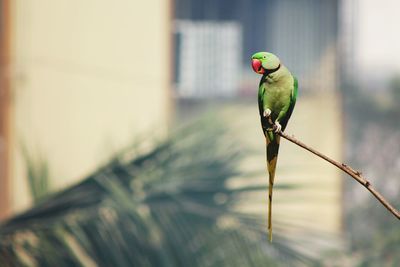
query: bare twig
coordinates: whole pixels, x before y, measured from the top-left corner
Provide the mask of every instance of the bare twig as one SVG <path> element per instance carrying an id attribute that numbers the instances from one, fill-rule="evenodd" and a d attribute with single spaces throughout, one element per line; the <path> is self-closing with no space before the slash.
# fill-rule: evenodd
<path id="1" fill-rule="evenodd" d="M 278 134 L 284 138 L 297 145 L 307 150 L 325 160 L 334 165 L 349 175 L 366 188 L 374 195 L 376 199 L 380 201 L 396 218 L 400 220 L 400 212 L 393 207 L 380 193 L 373 188 L 370 182 L 362 176 L 361 172 L 355 170 L 343 163 L 340 163 L 332 159 L 310 147 L 306 145 L 300 141 L 294 138 L 294 136 L 290 136 L 280 131 Z"/>

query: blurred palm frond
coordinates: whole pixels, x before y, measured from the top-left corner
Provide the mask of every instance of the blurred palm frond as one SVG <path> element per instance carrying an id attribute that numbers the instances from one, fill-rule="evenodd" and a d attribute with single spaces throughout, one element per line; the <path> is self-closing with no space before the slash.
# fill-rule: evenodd
<path id="1" fill-rule="evenodd" d="M 26 165 L 27 173 L 26 175 L 29 186 L 30 193 L 32 197 L 34 203 L 36 203 L 44 198 L 49 192 L 50 185 L 49 184 L 50 180 L 49 169 L 47 162 L 43 157 L 39 157 L 35 158 L 28 150 L 25 144 L 22 148 L 22 154 Z"/>
<path id="2" fill-rule="evenodd" d="M 276 235 L 272 244 L 267 241 L 266 226 L 261 216 L 238 208 L 243 202 L 254 203 L 253 193 L 267 190 L 265 184 L 255 185 L 228 186 L 230 179 L 242 176 L 237 167 L 243 153 L 234 141 L 222 129 L 207 121 L 184 128 L 146 152 L 136 153 L 132 150 L 126 150 L 106 165 L 80 183 L 48 198 L 0 226 L 0 262 L 2 266 L 146 266 L 307 266 L 319 264 L 317 260 L 304 251 L 304 247 L 292 237 Z M 276 190 L 291 190 L 290 186 L 278 186 Z"/>

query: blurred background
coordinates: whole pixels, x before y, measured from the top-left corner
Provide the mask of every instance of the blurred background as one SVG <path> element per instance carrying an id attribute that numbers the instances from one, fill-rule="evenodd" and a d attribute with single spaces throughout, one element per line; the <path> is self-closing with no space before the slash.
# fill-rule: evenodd
<path id="1" fill-rule="evenodd" d="M 332 166 L 285 140 L 281 144 L 273 206 L 274 233 L 277 237 L 271 245 L 266 241 L 267 183 L 265 168 L 265 146 L 259 122 L 256 94 L 260 77 L 250 69 L 250 57 L 254 52 L 267 51 L 275 53 L 299 80 L 299 96 L 294 113 L 286 131 L 316 149 L 361 171 L 395 207 L 400 208 L 400 55 L 398 49 L 400 42 L 397 32 L 399 3 L 394 0 L 340 0 L 178 0 L 118 1 L 110 5 L 108 1 L 46 0 L 0 0 L 0 221 L 0 240 L 0 266 L 266 266 L 387 266 L 400 266 L 400 232 L 397 221 L 366 190 Z M 113 256 L 110 248 L 97 245 L 111 238 L 101 234 L 118 220 L 121 224 L 109 232 L 121 232 L 121 239 L 110 245 L 117 249 Z M 125 246 L 137 248 L 144 261 L 136 261 L 127 254 L 118 254 Z M 149 231 L 137 241 L 133 229 L 138 225 Z M 67 251 L 46 262 L 52 247 Z M 189 243 L 185 257 L 180 256 L 179 248 Z M 93 224 L 88 228 L 72 228 L 83 222 Z M 93 239 L 85 229 L 98 229 Z M 42 239 L 52 245 L 38 247 Z M 182 207 L 172 200 L 192 204 Z M 232 260 L 236 257 L 248 257 L 246 261 Z M 219 260 L 206 260 L 208 253 Z M 258 248 L 254 255 L 245 249 Z M 222 238 L 206 238 L 211 233 Z M 101 191 L 102 186 L 116 190 Z M 225 244 L 235 244 L 237 251 Z M 171 217 L 184 219 L 170 222 Z"/>

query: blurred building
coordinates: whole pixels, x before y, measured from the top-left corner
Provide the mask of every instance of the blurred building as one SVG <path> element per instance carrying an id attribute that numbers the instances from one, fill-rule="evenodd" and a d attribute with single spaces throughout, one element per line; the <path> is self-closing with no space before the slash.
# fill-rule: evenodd
<path id="1" fill-rule="evenodd" d="M 177 93 L 179 97 L 186 98 L 223 97 L 231 97 L 237 95 L 240 78 L 241 67 L 242 33 L 240 24 L 236 22 L 217 22 L 209 21 L 201 22 L 178 20 L 175 25 L 176 67 L 176 81 Z"/>
<path id="2" fill-rule="evenodd" d="M 217 103 L 218 108 L 222 106 L 229 110 L 226 121 L 231 125 L 244 146 L 259 152 L 248 159 L 243 167 L 250 172 L 265 167 L 265 146 L 259 124 L 256 97 L 260 76 L 253 73 L 250 66 L 250 58 L 253 53 L 260 51 L 268 51 L 277 54 L 299 80 L 299 97 L 296 108 L 286 132 L 295 134 L 299 139 L 338 160 L 343 157 L 342 136 L 342 121 L 340 91 L 340 76 L 338 70 L 342 68 L 340 60 L 340 1 L 325 0 L 176 0 L 175 12 L 178 23 L 182 21 L 193 27 L 225 25 L 237 25 L 238 37 L 233 42 L 238 49 L 241 58 L 227 54 L 218 59 L 218 68 L 209 68 L 205 63 L 215 58 L 215 51 L 201 47 L 209 45 L 208 35 L 196 35 L 195 47 L 192 51 L 191 58 L 203 59 L 195 63 L 181 59 L 180 55 L 187 52 L 180 42 L 176 43 L 176 86 L 178 94 L 178 117 L 187 119 L 189 114 L 193 114 L 203 106 L 207 106 L 211 99 L 215 100 L 214 93 L 226 90 L 219 83 L 212 83 L 213 89 L 202 90 L 201 96 L 209 99 L 203 100 L 198 98 L 198 93 L 183 97 L 181 91 L 196 86 L 195 82 L 202 84 L 211 77 L 230 83 L 228 75 L 234 76 L 235 85 L 230 85 L 231 90 L 229 97 L 236 96 L 235 101 Z M 281 141 L 276 184 L 293 184 L 300 188 L 286 195 L 275 194 L 275 218 L 289 224 L 294 221 L 303 225 L 335 235 L 341 233 L 342 195 L 342 179 L 340 171 L 312 155 L 285 141 Z M 190 72 L 191 80 L 182 81 L 181 76 L 189 68 L 186 64 L 193 64 Z M 227 46 L 233 40 L 218 32 L 219 40 Z M 260 203 L 254 205 L 259 209 L 266 209 L 266 196 Z M 185 35 L 195 34 L 197 29 L 185 29 Z M 206 68 L 208 77 L 203 77 L 201 73 L 195 70 Z M 251 105 L 242 99 L 252 97 Z M 266 177 L 260 177 L 263 182 L 267 183 Z M 239 64 L 232 69 L 231 64 Z M 177 30 L 178 35 L 183 31 Z M 292 234 L 298 230 L 294 228 Z"/>
<path id="3" fill-rule="evenodd" d="M 176 19 L 183 20 L 190 25 L 217 25 L 229 24 L 236 26 L 238 34 L 233 37 L 219 34 L 219 42 L 224 43 L 226 48 L 236 46 L 241 54 L 238 62 L 239 55 L 233 56 L 229 53 L 225 54 L 216 68 L 208 69 L 210 77 L 215 77 L 228 83 L 230 81 L 223 76 L 225 72 L 229 72 L 232 76 L 239 77 L 239 86 L 241 90 L 232 89 L 236 94 L 240 94 L 247 90 L 253 90 L 248 87 L 249 60 L 252 54 L 258 51 L 268 51 L 277 54 L 282 60 L 302 82 L 302 90 L 311 90 L 320 91 L 325 90 L 332 91 L 337 88 L 338 74 L 338 55 L 339 1 L 325 0 L 223 0 L 216 1 L 210 0 L 200 1 L 196 0 L 176 0 Z M 196 46 L 197 58 L 205 60 L 214 58 L 223 54 L 200 47 L 208 46 L 209 35 L 197 35 Z M 181 77 L 183 67 L 187 62 L 180 59 L 177 62 L 177 77 Z M 180 78 L 176 79 L 178 91 L 193 85 L 186 85 Z M 182 46 L 178 46 L 175 56 L 179 57 L 186 49 Z M 202 72 L 194 72 L 192 82 L 196 81 L 201 78 Z M 221 90 L 221 85 L 215 84 L 213 92 Z M 241 66 L 230 67 L 236 64 Z M 227 66 L 233 69 L 226 70 Z"/>
<path id="4" fill-rule="evenodd" d="M 26 162 L 21 152 L 25 146 L 31 157 L 45 159 L 50 169 L 54 189 L 71 184 L 92 171 L 119 149 L 131 143 L 138 134 L 149 133 L 154 136 L 165 134 L 170 113 L 171 53 L 171 1 L 152 0 L 148 1 L 121 1 L 111 4 L 105 1 L 54 0 L 22 1 L 1 0 L 1 27 L 1 75 L 0 116 L 1 120 L 0 135 L 1 172 L 0 177 L 0 217 L 4 217 L 10 210 L 19 210 L 29 203 L 26 179 Z"/>

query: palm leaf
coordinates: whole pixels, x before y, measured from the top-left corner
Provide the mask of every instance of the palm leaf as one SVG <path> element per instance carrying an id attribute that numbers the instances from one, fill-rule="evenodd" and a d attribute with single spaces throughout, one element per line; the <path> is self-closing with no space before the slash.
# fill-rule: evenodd
<path id="1" fill-rule="evenodd" d="M 298 248 L 298 241 L 276 233 L 274 243 L 270 244 L 266 238 L 266 227 L 262 217 L 239 208 L 244 203 L 255 203 L 257 193 L 266 191 L 266 185 L 245 185 L 237 187 L 228 186 L 230 179 L 246 178 L 236 167 L 243 154 L 232 139 L 228 138 L 224 130 L 206 121 L 179 130 L 170 138 L 158 144 L 146 152 L 139 153 L 129 148 L 80 183 L 45 199 L 29 210 L 5 222 L 0 228 L 0 261 L 5 266 L 180 266 L 308 266 L 316 264 L 317 260 Z M 276 190 L 291 190 L 292 186 L 284 185 Z"/>

